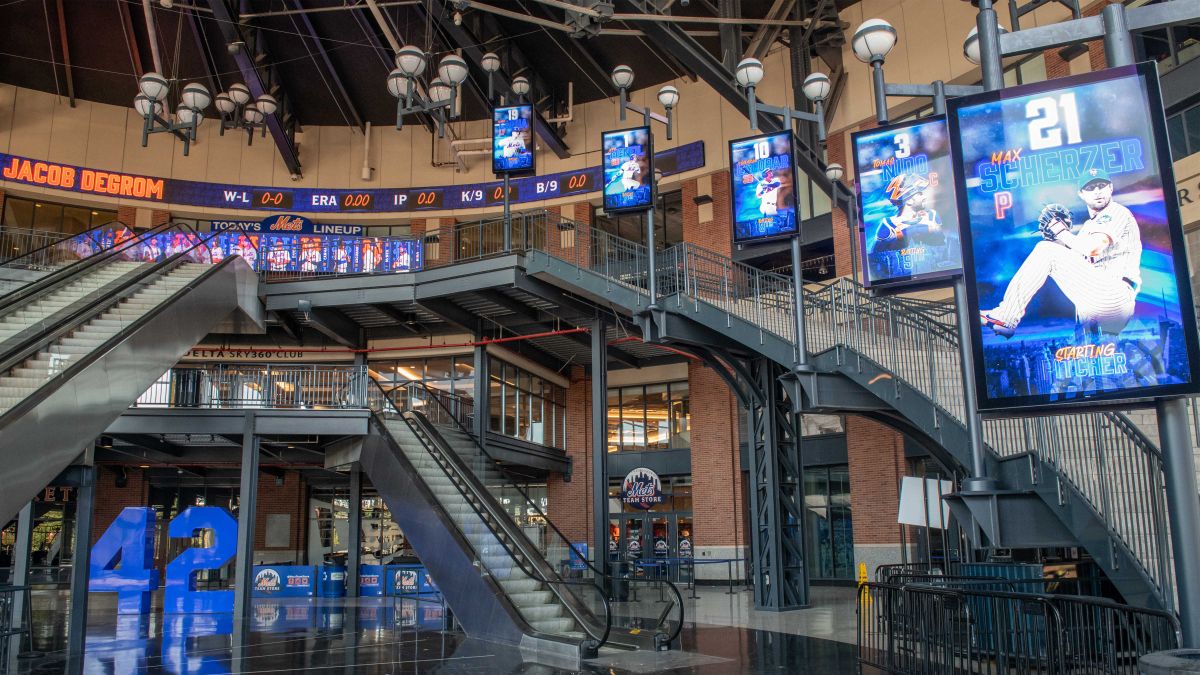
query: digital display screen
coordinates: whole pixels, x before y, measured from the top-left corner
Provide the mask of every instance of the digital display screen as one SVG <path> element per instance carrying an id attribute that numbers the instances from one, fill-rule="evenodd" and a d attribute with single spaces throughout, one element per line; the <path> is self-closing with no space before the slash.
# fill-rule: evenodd
<path id="1" fill-rule="evenodd" d="M 852 134 L 852 142 L 856 172 L 864 286 L 918 285 L 961 273 L 962 259 L 948 127 L 944 118 L 938 117 Z"/>
<path id="2" fill-rule="evenodd" d="M 529 104 L 494 108 L 493 113 L 492 160 L 494 173 L 501 174 L 507 173 L 511 174 L 533 172 L 535 168 L 532 129 L 533 106 Z"/>
<path id="3" fill-rule="evenodd" d="M 795 234 L 798 230 L 798 215 L 796 209 L 792 136 L 790 131 L 730 141 L 731 188 L 734 228 L 734 242 L 741 243 Z"/>
<path id="4" fill-rule="evenodd" d="M 645 210 L 653 206 L 653 181 L 654 169 L 652 161 L 653 154 L 650 127 L 643 126 L 625 130 L 607 131 L 602 134 L 604 184 L 604 210 L 610 213 Z"/>
<path id="5" fill-rule="evenodd" d="M 950 137 L 960 139 L 955 148 L 955 169 L 964 244 L 964 265 L 970 310 L 981 318 L 972 325 L 979 407 L 988 411 L 1190 394 L 1197 391 L 1195 315 L 1157 77 L 1153 64 L 1142 64 L 950 100 Z"/>

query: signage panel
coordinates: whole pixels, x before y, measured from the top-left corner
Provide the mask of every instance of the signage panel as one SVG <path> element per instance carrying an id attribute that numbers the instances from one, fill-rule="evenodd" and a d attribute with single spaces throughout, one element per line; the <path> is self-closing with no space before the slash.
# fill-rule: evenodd
<path id="1" fill-rule="evenodd" d="M 662 491 L 661 480 L 655 471 L 644 467 L 634 469 L 627 474 L 622 483 L 621 492 L 622 502 L 639 509 L 650 510 L 656 505 L 665 502 L 666 498 Z"/>
<path id="2" fill-rule="evenodd" d="M 962 259 L 948 127 L 944 116 L 855 133 L 852 137 L 857 187 L 864 286 L 898 286 L 922 284 L 962 273 Z"/>
<path id="3" fill-rule="evenodd" d="M 493 172 L 499 174 L 531 173 L 535 170 L 534 147 L 532 132 L 533 107 L 530 103 L 512 106 L 498 107 L 493 110 L 492 158 Z"/>
<path id="4" fill-rule="evenodd" d="M 950 137 L 957 139 L 955 165 L 969 307 L 981 317 L 971 328 L 979 406 L 982 411 L 1018 410 L 1051 405 L 1126 402 L 1160 396 L 1194 394 L 1197 390 L 1197 341 L 1194 308 L 1157 76 L 1152 64 L 1142 64 L 950 100 Z"/>
<path id="5" fill-rule="evenodd" d="M 603 132 L 602 137 L 604 181 L 604 208 L 607 213 L 643 211 L 652 208 L 654 195 L 653 183 L 654 169 L 651 130 L 647 125 L 636 128 Z"/>
<path id="6" fill-rule="evenodd" d="M 798 234 L 798 215 L 796 209 L 792 136 L 789 131 L 730 141 L 731 189 L 735 244 Z"/>
<path id="7" fill-rule="evenodd" d="M 151 202 L 177 204 L 210 208 L 311 213 L 347 213 L 351 212 L 406 213 L 487 206 L 486 197 L 503 184 L 497 181 L 464 185 L 356 190 L 293 188 L 210 183 L 124 174 L 42 161 L 0 153 L 0 181 L 84 193 L 117 196 Z M 515 192 L 514 203 L 525 203 L 597 191 L 601 185 L 602 167 L 594 166 L 565 172 L 520 178 L 510 181 Z M 704 167 L 704 143 L 698 141 L 661 152 L 655 156 L 654 165 L 667 176 Z"/>

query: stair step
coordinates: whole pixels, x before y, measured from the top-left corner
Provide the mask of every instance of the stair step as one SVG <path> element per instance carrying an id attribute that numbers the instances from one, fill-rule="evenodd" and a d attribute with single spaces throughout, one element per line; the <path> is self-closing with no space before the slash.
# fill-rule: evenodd
<path id="1" fill-rule="evenodd" d="M 550 619 L 527 619 L 531 626 L 540 632 L 552 634 L 563 634 L 569 632 L 576 627 L 574 620 L 569 618 L 554 618 Z"/>

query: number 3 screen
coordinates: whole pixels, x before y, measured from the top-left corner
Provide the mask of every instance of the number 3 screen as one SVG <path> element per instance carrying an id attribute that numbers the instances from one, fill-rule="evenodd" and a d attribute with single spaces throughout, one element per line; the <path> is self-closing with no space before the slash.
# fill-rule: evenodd
<path id="1" fill-rule="evenodd" d="M 950 136 L 959 138 L 955 159 L 969 304 L 980 320 L 972 324 L 981 410 L 1159 395 L 1194 390 L 1196 329 L 1178 209 L 1156 76 L 1143 65 L 1109 70 L 950 101 Z"/>

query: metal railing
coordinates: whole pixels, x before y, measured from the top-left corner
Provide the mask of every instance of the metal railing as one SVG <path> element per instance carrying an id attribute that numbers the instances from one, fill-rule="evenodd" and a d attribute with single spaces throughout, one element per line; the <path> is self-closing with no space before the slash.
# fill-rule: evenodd
<path id="1" fill-rule="evenodd" d="M 281 365 L 219 364 L 205 367 L 178 366 L 166 372 L 139 397 L 132 407 L 143 408 L 238 408 L 295 409 L 359 409 L 367 407 L 368 370 L 366 366 Z"/>
<path id="2" fill-rule="evenodd" d="M 31 635 L 31 587 L 27 585 L 7 585 L 0 585 L 0 670 L 6 669 L 9 665 L 12 654 L 9 650 L 15 647 L 19 652 L 23 642 L 27 645 Z M 13 623 L 14 606 L 18 597 L 23 597 L 23 611 L 19 623 Z"/>
<path id="3" fill-rule="evenodd" d="M 861 669 L 901 674 L 966 673 L 1035 673 L 1049 675 L 1075 673 L 1138 674 L 1138 656 L 1179 646 L 1179 623 L 1172 613 L 1133 607 L 1100 598 L 963 587 L 953 588 L 920 584 L 899 585 L 872 582 L 860 585 L 858 603 L 858 660 Z"/>
<path id="4" fill-rule="evenodd" d="M 545 582 L 560 595 L 570 594 L 566 604 L 592 608 L 593 614 L 604 613 L 604 639 L 589 631 L 594 639 L 617 641 L 647 635 L 656 647 L 669 645 L 678 638 L 684 619 L 683 601 L 677 587 L 667 579 L 611 576 L 602 574 L 554 523 L 523 487 L 524 479 L 509 476 L 504 466 L 490 455 L 485 447 L 475 442 L 471 448 L 453 447 L 454 458 L 447 458 L 444 468 L 450 471 L 469 471 L 478 488 L 486 491 L 496 504 L 517 505 L 505 509 L 502 517 L 509 519 L 510 540 L 521 541 L 533 548 L 516 547 L 511 554 L 532 576 Z M 371 399 L 372 409 L 385 414 L 410 415 L 415 412 L 434 426 L 451 427 L 472 439 L 469 422 L 473 413 L 470 402 L 454 394 L 433 389 L 420 382 L 412 382 L 390 390 L 379 387 Z M 567 579 L 555 568 L 551 561 L 564 562 L 578 560 L 583 566 Z M 537 529 L 537 539 L 518 517 L 517 512 L 544 522 L 546 527 Z M 595 600 L 597 591 L 604 600 L 602 609 Z M 423 439 L 427 445 L 437 445 L 430 439 Z"/>
<path id="5" fill-rule="evenodd" d="M 24 256 L 31 252 L 45 249 L 51 245 L 68 237 L 67 233 L 37 229 L 0 226 L 0 263 Z"/>

